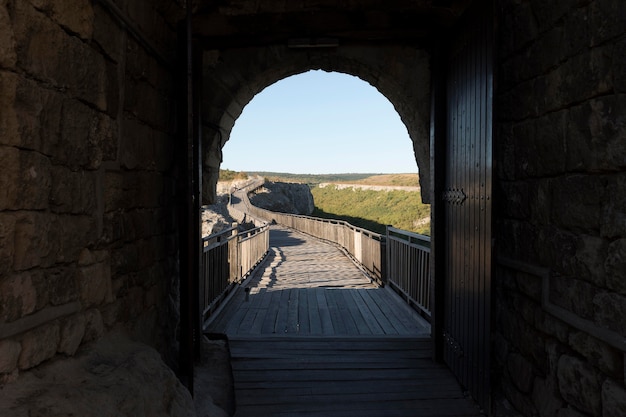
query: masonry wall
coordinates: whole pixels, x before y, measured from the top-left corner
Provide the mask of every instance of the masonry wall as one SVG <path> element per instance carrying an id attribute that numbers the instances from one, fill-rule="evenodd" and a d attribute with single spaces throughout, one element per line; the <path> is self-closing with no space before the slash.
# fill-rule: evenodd
<path id="1" fill-rule="evenodd" d="M 624 358 L 626 329 L 626 16 L 622 0 L 554 1 L 505 0 L 497 3 L 499 17 L 497 66 L 495 146 L 497 194 L 495 254 L 497 264 L 495 278 L 495 384 L 513 406 L 527 416 L 583 416 L 610 417 L 626 415 L 626 399 Z"/>
<path id="2" fill-rule="evenodd" d="M 157 50 L 156 54 L 132 36 L 104 6 L 91 0 L 0 0 L 0 384 L 6 383 L 22 372 L 58 355 L 74 355 L 82 344 L 92 342 L 113 328 L 125 327 L 135 338 L 159 348 L 166 357 L 174 349 L 177 296 L 177 260 L 174 162 L 175 144 L 174 127 L 173 75 L 166 60 L 173 60 L 175 48 L 175 20 L 182 14 L 173 2 L 140 0 L 114 1 Z"/>

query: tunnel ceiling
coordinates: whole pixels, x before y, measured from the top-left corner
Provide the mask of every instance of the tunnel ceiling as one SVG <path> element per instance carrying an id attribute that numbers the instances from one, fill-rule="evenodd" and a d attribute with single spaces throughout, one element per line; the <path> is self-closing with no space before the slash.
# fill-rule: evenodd
<path id="1" fill-rule="evenodd" d="M 385 43 L 421 43 L 433 34 L 451 27 L 472 0 L 402 0 L 398 1 L 362 0 L 317 0 L 313 1 L 279 0 L 235 0 L 231 1 L 199 0 L 196 4 L 193 24 L 195 35 L 200 39 L 206 49 L 219 49 L 270 45 L 274 44 L 323 45 L 336 41 L 338 45 Z"/>

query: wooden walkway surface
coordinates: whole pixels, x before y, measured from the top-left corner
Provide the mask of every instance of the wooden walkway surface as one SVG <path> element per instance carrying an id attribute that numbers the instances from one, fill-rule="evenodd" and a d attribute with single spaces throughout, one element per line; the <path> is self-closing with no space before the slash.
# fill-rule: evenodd
<path id="1" fill-rule="evenodd" d="M 376 286 L 336 247 L 295 231 L 273 225 L 270 235 L 270 254 L 256 274 L 237 290 L 228 303 L 209 324 L 206 332 L 228 335 L 234 377 L 237 408 L 236 417 L 259 416 L 356 416 L 360 417 L 393 416 L 480 416 L 479 411 L 473 402 L 465 396 L 455 379 L 445 367 L 433 363 L 431 359 L 429 325 L 390 290 Z M 244 287 L 251 289 L 247 297 Z"/>

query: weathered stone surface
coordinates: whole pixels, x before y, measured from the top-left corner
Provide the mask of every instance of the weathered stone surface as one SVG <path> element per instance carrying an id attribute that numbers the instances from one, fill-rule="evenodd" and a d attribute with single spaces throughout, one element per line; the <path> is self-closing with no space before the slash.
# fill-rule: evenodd
<path id="1" fill-rule="evenodd" d="M 608 288 L 617 292 L 623 295 L 626 295 L 626 279 L 624 279 L 624 271 L 626 271 L 626 238 L 622 239 L 619 239 L 611 243 L 608 248 L 608 255 L 605 262 L 606 274 L 606 283 Z"/>
<path id="2" fill-rule="evenodd" d="M 569 406 L 564 408 L 560 409 L 556 412 L 555 417 L 588 417 L 589 415 L 585 413 L 583 413 L 574 408 L 574 407 Z"/>
<path id="3" fill-rule="evenodd" d="M 75 354 L 82 341 L 85 334 L 86 320 L 84 314 L 78 314 L 65 320 L 61 327 L 60 340 L 58 352 L 71 356 Z"/>
<path id="4" fill-rule="evenodd" d="M 602 404 L 603 408 L 602 417 L 618 417 L 626 415 L 626 390 L 623 384 L 620 384 L 613 380 L 607 378 L 602 387 Z"/>
<path id="5" fill-rule="evenodd" d="M 84 248 L 89 247 L 96 241 L 98 237 L 95 232 L 97 229 L 94 217 L 85 215 L 58 215 L 51 219 L 50 235 L 55 237 L 55 245 L 53 249 L 54 260 L 57 262 L 75 262 Z"/>
<path id="6" fill-rule="evenodd" d="M 93 28 L 93 24 L 94 14 L 92 4 L 89 0 L 29 0 L 33 6 L 52 18 L 56 22 L 70 33 L 74 33 L 84 39 L 90 39 Z"/>
<path id="7" fill-rule="evenodd" d="M 12 372 L 17 366 L 17 362 L 20 355 L 21 350 L 21 346 L 19 342 L 12 340 L 0 340 L 0 374 Z"/>
<path id="8" fill-rule="evenodd" d="M 15 417 L 58 416 L 113 417 L 192 417 L 196 415 L 192 398 L 171 370 L 165 365 L 156 351 L 149 347 L 129 340 L 124 336 L 115 334 L 102 340 L 86 349 L 74 358 L 53 361 L 38 368 L 36 372 L 23 372 L 16 381 L 4 387 L 0 404 L 0 414 Z"/>
<path id="9" fill-rule="evenodd" d="M 96 306 L 106 301 L 112 301 L 111 282 L 111 268 L 110 263 L 107 258 L 105 261 L 86 266 L 80 266 L 78 278 L 82 303 L 86 307 Z"/>
<path id="10" fill-rule="evenodd" d="M 309 215 L 313 212 L 314 206 L 313 198 L 309 188 L 306 184 L 285 183 L 266 181 L 263 187 L 255 191 L 250 197 L 251 203 L 259 207 L 274 211 L 287 213 Z"/>
<path id="11" fill-rule="evenodd" d="M 77 37 L 70 35 L 55 23 L 42 13 L 36 10 L 27 2 L 16 2 L 14 16 L 14 29 L 16 42 L 20 45 L 17 56 L 18 63 L 26 72 L 67 92 L 71 96 L 78 97 L 103 111 L 108 111 L 112 114 L 116 113 L 116 88 L 106 91 L 110 87 L 117 87 L 117 73 L 113 64 L 107 63 L 102 55 Z M 68 62 L 80 62 L 82 65 L 66 65 Z"/>
<path id="12" fill-rule="evenodd" d="M 7 0 L 0 0 L 0 67 L 13 68 L 16 62 L 15 41 L 9 15 L 7 9 Z"/>
<path id="13" fill-rule="evenodd" d="M 0 276 L 6 276 L 12 268 L 13 265 L 14 249 L 15 214 L 11 213 L 0 212 Z"/>
<path id="14" fill-rule="evenodd" d="M 623 335 L 626 328 L 626 296 L 614 293 L 602 292 L 596 295 L 593 300 L 595 308 L 594 315 L 595 322 L 600 325 Z"/>
<path id="15" fill-rule="evenodd" d="M 599 374 L 587 363 L 575 357 L 567 355 L 563 355 L 559 360 L 558 365 L 558 377 L 559 389 L 562 396 L 566 401 L 581 410 L 596 416 L 600 415 L 601 411 L 601 380 Z"/>
<path id="16" fill-rule="evenodd" d="M 531 391 L 534 378 L 534 373 L 532 364 L 529 362 L 522 356 L 516 353 L 511 353 L 508 358 L 508 368 L 511 379 L 517 388 L 524 393 L 528 393 Z"/>
<path id="17" fill-rule="evenodd" d="M 230 360 L 230 354 L 227 340 L 209 340 L 203 337 L 201 349 L 201 360 L 196 369 L 196 375 L 195 386 L 198 387 L 198 392 L 194 396 L 194 400 L 198 416 L 206 416 L 225 417 L 234 415 L 235 409 L 234 384 Z"/>
<path id="18" fill-rule="evenodd" d="M 621 238 L 626 235 L 626 173 L 621 173 L 609 177 L 609 183 L 607 187 L 607 195 L 611 197 L 601 208 L 603 213 L 602 222 L 601 235 L 610 238 Z"/>
<path id="19" fill-rule="evenodd" d="M 49 268 L 33 273 L 33 282 L 37 291 L 38 309 L 42 308 L 49 304 L 55 306 L 61 305 L 79 299 L 78 286 L 76 280 L 77 273 L 75 265 L 64 265 L 62 266 Z"/>
<path id="20" fill-rule="evenodd" d="M 22 273 L 0 278 L 0 322 L 10 322 L 22 317 L 34 311 L 37 304 L 37 293 L 29 272 Z"/>
<path id="21" fill-rule="evenodd" d="M 85 343 L 93 341 L 99 339 L 104 333 L 104 325 L 101 313 L 98 309 L 90 309 L 85 314 L 85 333 L 83 339 Z"/>
<path id="22" fill-rule="evenodd" d="M 0 209 L 7 209 L 16 210 L 20 209 L 39 210 L 47 208 L 48 198 L 50 191 L 50 161 L 44 156 L 35 152 L 30 152 L 11 147 L 0 147 L 0 163 L 3 168 L 3 177 L 0 181 Z"/>
<path id="23" fill-rule="evenodd" d="M 550 378 L 546 379 L 537 377 L 534 381 L 533 385 L 532 398 L 534 404 L 540 417 L 554 417 L 557 410 L 563 407 L 564 403 L 563 399 L 562 399 L 556 382 Z"/>
<path id="24" fill-rule="evenodd" d="M 594 298 L 601 290 L 593 285 L 581 280 L 575 279 L 571 277 L 559 276 L 554 276 L 550 281 L 550 301 L 581 317 L 588 319 L 593 319 L 594 315 L 595 302 Z"/>
<path id="25" fill-rule="evenodd" d="M 18 362 L 19 368 L 23 370 L 31 368 L 53 357 L 57 351 L 60 339 L 60 331 L 58 322 L 54 322 L 46 324 L 26 333 L 23 337 L 21 341 L 22 350 Z"/>
<path id="26" fill-rule="evenodd" d="M 49 239 L 49 234 L 51 227 L 49 220 L 42 213 L 28 213 L 18 217 L 15 224 L 15 236 L 14 269 L 18 271 L 33 268 L 31 267 L 42 265 L 50 254 L 52 248 Z"/>
<path id="27" fill-rule="evenodd" d="M 569 345 L 576 351 L 588 360 L 606 374 L 615 377 L 623 376 L 622 375 L 624 365 L 622 352 L 583 332 L 572 332 L 569 337 Z"/>
<path id="28" fill-rule="evenodd" d="M 95 177 L 92 173 L 81 171 L 74 171 L 62 166 L 54 166 L 52 169 L 52 184 L 50 196 L 50 205 L 53 211 L 61 213 L 84 214 L 91 214 L 96 206 Z"/>

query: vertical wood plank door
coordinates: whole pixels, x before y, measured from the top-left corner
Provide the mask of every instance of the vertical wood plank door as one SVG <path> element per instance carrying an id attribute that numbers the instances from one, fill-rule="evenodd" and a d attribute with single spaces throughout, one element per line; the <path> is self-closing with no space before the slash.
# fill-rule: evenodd
<path id="1" fill-rule="evenodd" d="M 443 358 L 453 372 L 488 414 L 490 407 L 490 337 L 491 307 L 491 254 L 492 160 L 492 101 L 493 91 L 491 14 L 484 10 L 473 12 L 460 25 L 450 44 L 448 63 L 446 94 L 446 147 L 445 180 L 440 199 L 443 208 L 445 225 L 444 278 Z"/>

